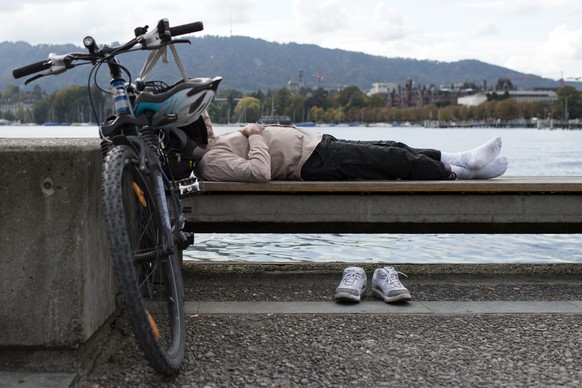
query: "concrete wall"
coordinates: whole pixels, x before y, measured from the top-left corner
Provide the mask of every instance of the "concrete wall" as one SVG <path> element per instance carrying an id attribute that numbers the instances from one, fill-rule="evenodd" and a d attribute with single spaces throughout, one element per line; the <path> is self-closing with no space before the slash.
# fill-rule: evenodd
<path id="1" fill-rule="evenodd" d="M 73 348 L 87 340 L 114 311 L 116 290 L 106 238 L 101 201 L 101 170 L 102 162 L 98 139 L 0 139 L 0 278 L 0 347 Z"/>

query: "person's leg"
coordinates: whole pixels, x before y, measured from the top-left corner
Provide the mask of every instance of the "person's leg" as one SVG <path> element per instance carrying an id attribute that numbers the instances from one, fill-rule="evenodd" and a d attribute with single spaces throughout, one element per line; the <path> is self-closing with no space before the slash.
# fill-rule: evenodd
<path id="1" fill-rule="evenodd" d="M 351 180 L 355 179 L 374 180 L 393 180 L 397 179 L 414 180 L 431 180 L 450 179 L 451 174 L 446 169 L 444 164 L 438 160 L 423 154 L 414 154 L 405 147 L 373 144 L 365 142 L 339 141 L 332 137 L 326 135 L 302 169 L 302 180 Z"/>
<path id="2" fill-rule="evenodd" d="M 434 149 L 421 148 L 417 148 L 411 147 L 403 143 L 395 141 L 381 141 L 377 140 L 369 141 L 358 141 L 344 140 L 338 139 L 337 142 L 345 142 L 357 144 L 368 145 L 372 145 L 388 147 L 394 147 L 404 149 L 413 154 L 420 154 L 425 155 L 433 159 L 441 161 L 441 151 Z"/>

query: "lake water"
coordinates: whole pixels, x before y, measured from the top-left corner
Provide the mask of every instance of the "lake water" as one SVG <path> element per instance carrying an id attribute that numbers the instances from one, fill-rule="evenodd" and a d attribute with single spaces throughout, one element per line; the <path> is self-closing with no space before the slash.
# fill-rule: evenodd
<path id="1" fill-rule="evenodd" d="M 185 252 L 185 259 L 211 261 L 277 262 L 341 262 L 416 263 L 541 263 L 582 262 L 582 236 L 578 234 L 566 235 L 541 235 L 425 234 L 421 235 L 403 234 L 196 234 L 196 244 Z M 503 140 L 502 154 L 508 158 L 510 163 L 506 176 L 530 175 L 535 176 L 582 176 L 582 131 L 538 129 L 469 129 L 455 128 L 435 129 L 412 127 L 341 127 L 315 127 L 314 130 L 329 133 L 339 138 L 363 140 L 397 140 L 414 147 L 428 147 L 454 152 L 473 148 L 496 136 L 501 136 Z M 0 137 L 97 137 L 97 129 L 93 127 L 12 127 L 0 126 Z M 238 129 L 231 127 L 216 127 L 216 134 Z"/>

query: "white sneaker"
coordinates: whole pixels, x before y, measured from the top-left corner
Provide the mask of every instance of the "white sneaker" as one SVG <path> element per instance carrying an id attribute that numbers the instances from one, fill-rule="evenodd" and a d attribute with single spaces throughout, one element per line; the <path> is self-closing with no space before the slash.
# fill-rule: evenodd
<path id="1" fill-rule="evenodd" d="M 336 290 L 335 297 L 335 301 L 346 302 L 359 302 L 363 293 L 365 292 L 367 281 L 367 277 L 365 271 L 359 267 L 349 267 L 344 270 L 342 279 Z"/>
<path id="2" fill-rule="evenodd" d="M 388 303 L 397 302 L 410 301 L 411 297 L 410 292 L 401 283 L 398 276 L 399 273 L 405 276 L 403 273 L 396 271 L 392 266 L 385 266 L 387 267 L 375 269 L 372 280 L 372 294 Z"/>

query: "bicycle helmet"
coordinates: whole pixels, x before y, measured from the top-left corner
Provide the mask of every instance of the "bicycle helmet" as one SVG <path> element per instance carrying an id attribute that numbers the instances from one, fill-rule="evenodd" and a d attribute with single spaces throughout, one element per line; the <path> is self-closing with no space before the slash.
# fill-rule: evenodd
<path id="1" fill-rule="evenodd" d="M 181 81 L 167 89 L 158 93 L 152 89 L 146 87 L 136 98 L 135 103 L 135 115 L 147 114 L 151 114 L 151 125 L 155 128 L 165 128 L 186 126 L 196 121 L 207 108 L 213 97 L 219 84 L 222 79 L 221 77 L 213 78 L 192 78 L 185 81 Z"/>

